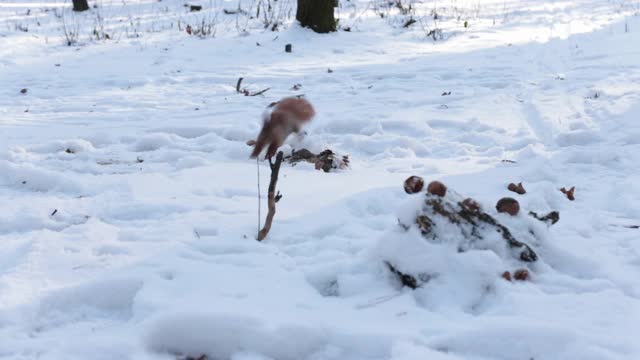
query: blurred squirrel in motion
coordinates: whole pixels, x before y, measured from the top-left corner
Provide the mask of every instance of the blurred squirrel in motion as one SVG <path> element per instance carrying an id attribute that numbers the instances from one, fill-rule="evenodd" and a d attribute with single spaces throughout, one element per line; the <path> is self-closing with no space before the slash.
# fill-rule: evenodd
<path id="1" fill-rule="evenodd" d="M 310 102 L 303 98 L 297 97 L 288 97 L 269 105 L 270 112 L 267 111 L 263 116 L 263 126 L 255 142 L 255 146 L 251 154 L 250 158 L 255 158 L 261 153 L 263 149 L 267 148 L 265 159 L 268 159 L 274 156 L 278 148 L 282 146 L 288 136 L 292 133 L 299 133 L 305 123 L 310 121 L 315 116 L 315 111 Z"/>

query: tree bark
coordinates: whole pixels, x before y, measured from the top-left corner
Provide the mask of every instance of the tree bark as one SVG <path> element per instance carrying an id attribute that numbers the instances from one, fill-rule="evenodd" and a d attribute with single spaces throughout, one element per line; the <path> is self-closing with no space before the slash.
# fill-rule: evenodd
<path id="1" fill-rule="evenodd" d="M 87 0 L 72 0 L 73 4 L 73 11 L 77 11 L 79 12 L 89 10 L 89 6 Z"/>
<path id="2" fill-rule="evenodd" d="M 336 21 L 334 17 L 334 8 L 337 4 L 337 0 L 297 0 L 297 8 L 296 19 L 300 22 L 301 26 L 310 28 L 317 33 L 326 33 L 336 31 Z"/>

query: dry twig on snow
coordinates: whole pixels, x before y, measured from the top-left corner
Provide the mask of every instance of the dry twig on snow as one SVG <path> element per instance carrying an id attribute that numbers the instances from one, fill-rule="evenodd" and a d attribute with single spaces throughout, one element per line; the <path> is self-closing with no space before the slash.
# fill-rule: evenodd
<path id="1" fill-rule="evenodd" d="M 269 185 L 268 190 L 268 212 L 266 218 L 264 227 L 259 231 L 257 239 L 258 241 L 262 241 L 268 234 L 270 230 L 272 223 L 274 217 L 276 212 L 276 204 L 282 197 L 278 190 L 276 193 L 276 187 L 278 179 L 279 172 L 284 155 L 282 151 L 277 153 L 275 163 L 273 163 L 269 157 L 269 162 L 271 170 L 271 176 Z"/>

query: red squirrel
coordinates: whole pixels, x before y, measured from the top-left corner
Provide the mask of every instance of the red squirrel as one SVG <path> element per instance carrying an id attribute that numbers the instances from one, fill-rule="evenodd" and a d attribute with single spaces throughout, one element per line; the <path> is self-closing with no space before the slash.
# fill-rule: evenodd
<path id="1" fill-rule="evenodd" d="M 291 133 L 298 133 L 304 124 L 310 121 L 315 116 L 315 111 L 310 102 L 303 98 L 295 97 L 288 97 L 270 105 L 271 111 L 263 116 L 263 126 L 260 133 L 257 138 L 254 149 L 251 154 L 250 158 L 255 158 L 261 153 L 263 149 L 267 148 L 265 159 L 268 159 L 274 156 L 277 150 Z"/>

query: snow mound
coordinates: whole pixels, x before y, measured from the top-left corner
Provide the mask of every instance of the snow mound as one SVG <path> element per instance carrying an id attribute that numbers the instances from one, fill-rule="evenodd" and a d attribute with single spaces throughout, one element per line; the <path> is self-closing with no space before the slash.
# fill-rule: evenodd
<path id="1" fill-rule="evenodd" d="M 154 151 L 167 146 L 174 144 L 176 140 L 174 135 L 163 133 L 155 133 L 142 136 L 134 145 L 134 150 L 140 152 Z"/>
<path id="2" fill-rule="evenodd" d="M 151 321 L 145 342 L 151 351 L 198 358 L 202 355 L 206 355 L 208 359 L 275 359 L 282 360 L 354 358 L 365 359 L 387 357 L 391 349 L 391 343 L 382 336 L 370 335 L 353 335 L 339 334 L 333 331 L 316 327 L 292 325 L 271 327 L 255 318 L 237 315 L 183 312 L 163 316 Z"/>
<path id="3" fill-rule="evenodd" d="M 537 246 L 543 243 L 546 233 L 546 226 L 528 221 L 528 217 L 520 216 L 513 217 L 503 214 L 491 215 L 479 208 L 477 203 L 449 190 L 444 197 L 427 193 L 413 196 L 399 211 L 399 227 L 391 231 L 380 241 L 375 250 L 376 257 L 384 263 L 391 273 L 396 275 L 403 285 L 418 290 L 418 302 L 430 309 L 453 307 L 472 312 L 478 311 L 487 297 L 495 296 L 498 281 L 504 281 L 501 276 L 505 271 L 520 270 L 533 267 L 539 257 L 533 247 L 517 239 L 524 239 Z M 512 226 L 508 227 L 495 219 L 500 219 Z"/>
<path id="4" fill-rule="evenodd" d="M 0 160 L 0 185 L 26 189 L 33 191 L 48 192 L 61 192 L 75 195 L 82 194 L 84 190 L 82 184 L 59 173 L 52 171 L 39 168 L 29 164 L 18 165 L 5 160 Z"/>
<path id="5" fill-rule="evenodd" d="M 207 165 L 207 160 L 204 158 L 197 156 L 187 156 L 180 158 L 176 163 L 176 168 L 179 169 L 186 169 L 204 166 Z"/>
<path id="6" fill-rule="evenodd" d="M 86 140 L 82 139 L 71 139 L 69 140 L 58 140 L 49 142 L 45 144 L 35 146 L 30 149 L 32 152 L 37 153 L 43 154 L 59 152 L 65 152 L 71 154 L 79 153 L 84 152 L 91 152 L 96 150 L 92 143 Z"/>
<path id="7" fill-rule="evenodd" d="M 75 286 L 57 289 L 42 297 L 33 310 L 27 312 L 33 316 L 31 324 L 38 331 L 44 331 L 93 318 L 116 319 L 126 320 L 132 316 L 132 308 L 135 296 L 142 287 L 143 283 L 140 279 L 132 278 L 113 278 L 111 279 L 99 280 Z"/>

